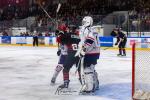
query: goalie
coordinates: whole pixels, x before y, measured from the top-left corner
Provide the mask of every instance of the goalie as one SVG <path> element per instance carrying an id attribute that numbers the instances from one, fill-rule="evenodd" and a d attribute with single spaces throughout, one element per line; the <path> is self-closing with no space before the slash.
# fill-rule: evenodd
<path id="1" fill-rule="evenodd" d="M 99 83 L 97 74 L 95 70 L 95 66 L 97 63 L 97 59 L 98 61 L 100 53 L 99 38 L 98 33 L 94 33 L 92 29 L 93 21 L 92 17 L 88 16 L 87 16 L 83 18 L 82 23 L 82 28 L 80 34 L 80 38 L 81 40 L 78 46 L 79 47 L 77 52 L 75 56 L 77 56 L 82 57 L 83 61 L 83 66 L 81 64 L 81 72 L 82 84 L 83 82 L 80 92 L 81 94 L 94 92 L 95 90 L 99 88 Z M 82 67 L 83 67 L 83 71 L 82 72 Z"/>

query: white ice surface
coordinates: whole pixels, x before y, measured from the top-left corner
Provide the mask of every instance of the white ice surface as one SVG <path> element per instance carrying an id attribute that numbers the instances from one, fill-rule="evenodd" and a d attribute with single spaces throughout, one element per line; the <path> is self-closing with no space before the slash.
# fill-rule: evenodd
<path id="1" fill-rule="evenodd" d="M 118 57 L 115 55 L 119 52 L 115 50 L 101 50 L 101 56 L 96 67 L 97 71 L 99 75 L 100 85 L 100 89 L 96 93 L 96 95 L 92 96 L 82 96 L 77 94 L 69 95 L 56 95 L 54 94 L 58 85 L 62 84 L 62 73 L 59 75 L 55 86 L 50 86 L 50 80 L 51 78 L 58 60 L 58 58 L 56 54 L 57 48 L 43 47 L 8 47 L 0 46 L 0 100 L 131 100 L 131 51 L 127 51 L 127 57 Z M 73 67 L 70 72 L 70 80 L 71 80 L 70 84 L 70 88 L 74 89 L 79 90 L 80 86 L 78 79 L 78 75 L 74 75 L 75 69 L 75 67 Z"/>

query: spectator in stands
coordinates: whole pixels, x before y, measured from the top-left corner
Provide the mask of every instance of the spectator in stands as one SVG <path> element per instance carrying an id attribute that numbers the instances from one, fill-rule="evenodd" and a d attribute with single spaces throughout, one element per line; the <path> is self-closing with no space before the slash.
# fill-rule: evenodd
<path id="1" fill-rule="evenodd" d="M 27 33 L 23 32 L 23 36 L 25 36 L 25 34 Z"/>
<path id="2" fill-rule="evenodd" d="M 38 36 L 43 36 L 42 33 L 39 33 Z"/>
<path id="3" fill-rule="evenodd" d="M 4 36 L 8 36 L 8 33 L 5 31 L 3 31 L 2 35 Z"/>
<path id="4" fill-rule="evenodd" d="M 21 31 L 20 36 L 23 36 L 23 33 Z"/>
<path id="5" fill-rule="evenodd" d="M 47 32 L 45 32 L 45 36 L 49 36 L 51 35 Z"/>
<path id="6" fill-rule="evenodd" d="M 29 34 L 30 33 L 26 32 L 25 36 L 29 36 Z"/>

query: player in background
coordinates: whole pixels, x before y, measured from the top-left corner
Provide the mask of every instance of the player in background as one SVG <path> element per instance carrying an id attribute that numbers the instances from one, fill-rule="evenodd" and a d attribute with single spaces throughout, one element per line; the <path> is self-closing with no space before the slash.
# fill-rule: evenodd
<path id="1" fill-rule="evenodd" d="M 38 48 L 39 43 L 38 38 L 38 34 L 35 30 L 34 32 L 33 39 L 33 46 L 37 46 Z"/>
<path id="2" fill-rule="evenodd" d="M 66 39 L 67 40 L 65 44 L 66 44 L 67 48 L 67 56 L 64 63 L 63 76 L 64 83 L 57 88 L 59 89 L 68 88 L 70 80 L 69 79 L 69 72 L 71 68 L 74 64 L 78 63 L 79 59 L 79 57 L 75 57 L 76 51 L 77 53 L 78 45 L 78 44 L 80 41 L 79 35 L 77 31 L 76 32 L 77 27 L 75 26 L 71 26 L 69 27 L 69 31 L 66 35 L 65 33 Z M 80 79 L 80 75 L 79 73 L 79 77 Z"/>
<path id="3" fill-rule="evenodd" d="M 65 35 L 67 32 L 67 27 L 64 25 L 60 25 L 58 28 L 58 30 L 56 30 L 56 35 L 57 41 L 59 45 L 57 53 L 58 57 L 59 55 L 59 60 L 54 72 L 54 73 L 51 80 L 51 84 L 55 84 L 56 79 L 61 70 L 64 68 L 63 65 L 65 60 L 67 56 L 67 46 L 65 45 L 66 41 Z"/>
<path id="4" fill-rule="evenodd" d="M 97 60 L 98 60 L 100 55 L 100 51 L 99 38 L 98 33 L 95 33 L 92 28 L 93 22 L 93 21 L 92 17 L 88 16 L 85 16 L 82 21 L 82 28 L 80 32 L 80 36 L 81 40 L 79 44 L 79 48 L 75 56 L 78 56 L 83 58 L 83 74 L 81 70 L 81 77 L 83 82 L 80 92 L 81 94 L 94 92 L 95 90 L 99 89 L 99 84 L 98 77 L 97 73 L 95 69 L 95 65 L 97 64 Z"/>
<path id="5" fill-rule="evenodd" d="M 126 34 L 121 31 L 121 29 L 115 29 L 111 32 L 111 36 L 118 38 L 117 39 L 116 43 L 114 44 L 117 45 L 118 45 L 119 50 L 119 54 L 116 55 L 119 56 L 126 56 L 126 52 L 125 48 L 127 40 L 127 38 Z"/>

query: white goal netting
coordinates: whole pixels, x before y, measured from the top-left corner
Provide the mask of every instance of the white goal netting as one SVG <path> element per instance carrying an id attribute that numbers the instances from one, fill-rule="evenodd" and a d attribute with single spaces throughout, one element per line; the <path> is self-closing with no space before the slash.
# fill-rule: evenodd
<path id="1" fill-rule="evenodd" d="M 150 43 L 135 43 L 135 44 L 132 49 L 132 54 L 133 58 L 132 56 L 133 69 L 132 73 L 133 77 L 131 78 L 133 78 L 132 83 L 133 81 L 132 86 L 132 88 L 133 98 L 137 98 L 137 100 L 150 100 Z M 148 99 L 143 99 L 146 98 Z"/>

